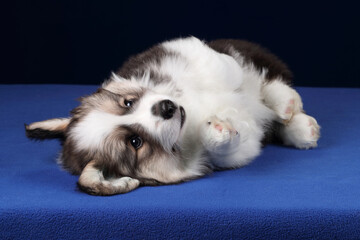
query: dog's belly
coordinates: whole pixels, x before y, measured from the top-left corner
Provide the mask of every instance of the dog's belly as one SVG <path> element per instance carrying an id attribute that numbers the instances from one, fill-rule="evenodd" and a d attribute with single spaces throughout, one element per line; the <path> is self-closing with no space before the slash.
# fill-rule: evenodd
<path id="1" fill-rule="evenodd" d="M 230 145 L 236 145 L 234 151 L 230 150 L 221 157 L 222 161 L 221 164 L 213 162 L 213 164 L 222 167 L 229 167 L 240 166 L 245 164 L 259 154 L 263 135 L 263 125 L 272 120 L 272 111 L 265 106 L 261 99 L 261 87 L 264 79 L 262 74 L 255 72 L 243 65 L 232 57 L 228 55 L 221 54 L 203 45 L 200 41 L 189 39 L 190 42 L 195 41 L 196 48 L 185 43 L 181 45 L 165 46 L 170 50 L 178 52 L 182 57 L 170 62 L 174 65 L 165 67 L 161 70 L 176 69 L 176 73 L 170 71 L 166 72 L 171 78 L 182 93 L 176 100 L 181 105 L 186 109 L 187 119 L 182 133 L 181 141 L 188 154 L 187 159 L 192 159 L 195 161 L 209 144 L 208 140 L 212 142 L 217 141 L 217 136 L 211 136 L 207 139 L 202 133 L 202 129 L 207 126 L 208 119 L 216 115 L 216 118 L 230 121 L 235 130 L 239 132 L 239 140 Z M 219 142 L 226 141 L 226 138 L 219 137 Z"/>

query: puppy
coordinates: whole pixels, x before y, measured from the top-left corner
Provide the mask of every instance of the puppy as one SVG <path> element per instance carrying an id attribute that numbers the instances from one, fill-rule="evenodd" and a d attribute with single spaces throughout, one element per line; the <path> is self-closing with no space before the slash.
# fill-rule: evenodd
<path id="1" fill-rule="evenodd" d="M 29 138 L 43 139 L 50 138 L 62 138 L 63 146 L 58 162 L 69 172 L 80 175 L 78 183 L 79 188 L 90 194 L 99 195 L 110 195 L 129 192 L 141 185 L 173 184 L 198 178 L 217 169 L 238 168 L 249 163 L 260 154 L 262 144 L 269 139 L 276 139 L 287 145 L 302 149 L 315 148 L 320 135 L 319 126 L 314 118 L 305 114 L 300 96 L 291 86 L 292 74 L 285 64 L 276 57 L 258 45 L 244 41 L 228 39 L 206 43 L 194 37 L 188 37 L 165 42 L 157 45 L 142 53 L 132 57 L 94 93 L 81 99 L 81 105 L 72 110 L 69 118 L 52 119 L 26 125 L 26 133 Z"/>

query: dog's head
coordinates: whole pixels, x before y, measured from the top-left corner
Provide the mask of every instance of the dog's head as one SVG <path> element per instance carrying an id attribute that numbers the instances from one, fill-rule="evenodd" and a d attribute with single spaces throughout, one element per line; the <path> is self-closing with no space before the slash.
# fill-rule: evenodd
<path id="1" fill-rule="evenodd" d="M 183 161 L 181 149 L 178 144 L 185 121 L 185 110 L 169 96 L 163 95 L 141 86 L 134 81 L 111 81 L 105 84 L 95 93 L 81 99 L 81 105 L 73 110 L 71 118 L 61 119 L 55 119 L 29 124 L 26 128 L 28 136 L 34 138 L 57 137 L 63 137 L 63 148 L 59 160 L 66 169 L 75 174 L 81 174 L 78 183 L 80 188 L 92 194 L 109 195 L 131 191 L 141 184 L 145 185 L 173 183 L 183 181 L 194 176 L 187 169 Z"/>

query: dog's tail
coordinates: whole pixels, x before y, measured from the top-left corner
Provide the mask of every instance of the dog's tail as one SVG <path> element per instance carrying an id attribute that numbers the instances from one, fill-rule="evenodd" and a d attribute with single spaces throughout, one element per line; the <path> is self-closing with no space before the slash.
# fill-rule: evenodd
<path id="1" fill-rule="evenodd" d="M 25 126 L 26 136 L 31 139 L 36 139 L 40 140 L 49 139 L 59 138 L 60 139 L 64 139 L 66 130 L 70 122 L 70 118 L 54 118 L 56 119 L 51 119 L 43 121 L 37 122 L 32 123 L 28 125 L 26 123 Z"/>

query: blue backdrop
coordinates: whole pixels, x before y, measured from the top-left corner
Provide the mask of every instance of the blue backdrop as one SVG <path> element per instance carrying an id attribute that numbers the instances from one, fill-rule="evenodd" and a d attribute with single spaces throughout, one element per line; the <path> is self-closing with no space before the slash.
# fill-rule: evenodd
<path id="1" fill-rule="evenodd" d="M 343 2 L 338 4 L 319 1 L 295 3 L 291 1 L 281 4 L 270 1 L 220 1 L 211 0 L 203 1 L 72 1 L 67 0 L 57 1 L 39 0 L 41 1 L 12 1 L 6 11 L 3 33 L 5 50 L 2 54 L 6 63 L 0 83 L 46 83 L 99 84 L 106 78 L 130 56 L 144 50 L 154 44 L 170 38 L 193 35 L 206 40 L 221 38 L 240 38 L 260 43 L 284 60 L 294 72 L 296 85 L 301 86 L 360 87 L 359 73 L 358 69 L 360 52 L 359 45 L 360 40 L 359 27 L 360 17 L 357 6 Z"/>

